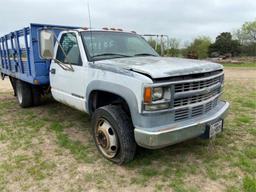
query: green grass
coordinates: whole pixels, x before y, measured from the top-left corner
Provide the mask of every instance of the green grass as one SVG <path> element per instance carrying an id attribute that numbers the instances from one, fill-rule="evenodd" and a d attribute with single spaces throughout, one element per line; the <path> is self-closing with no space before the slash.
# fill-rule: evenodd
<path id="1" fill-rule="evenodd" d="M 61 123 L 57 122 L 53 122 L 50 126 L 50 129 L 54 131 L 57 137 L 58 143 L 60 146 L 65 148 L 69 150 L 74 156 L 77 160 L 81 160 L 86 163 L 90 163 L 93 162 L 93 158 L 90 158 L 89 155 L 89 147 L 85 145 L 82 145 L 81 142 L 77 141 L 74 141 L 69 138 L 67 134 L 64 133 L 64 127 Z"/>
<path id="2" fill-rule="evenodd" d="M 245 192 L 255 192 L 256 190 L 256 180 L 255 178 L 251 178 L 247 176 L 247 178 L 246 176 L 243 180 L 243 188 Z"/>
<path id="3" fill-rule="evenodd" d="M 242 116 L 238 117 L 237 121 L 238 119 L 238 123 L 239 125 L 246 124 L 250 123 L 253 119 L 249 116 L 244 115 L 240 115 Z"/>
<path id="4" fill-rule="evenodd" d="M 256 138 L 256 91 L 255 82 L 248 80 L 227 80 L 223 98 L 229 101 L 231 105 L 229 114 L 224 126 L 224 133 L 209 141 L 198 138 L 159 150 L 148 150 L 139 148 L 135 160 L 127 165 L 122 167 L 113 164 L 101 157 L 97 151 L 90 133 L 90 118 L 86 115 L 46 98 L 44 105 L 36 108 L 22 109 L 17 106 L 15 98 L 9 93 L 0 93 L 0 191 L 32 191 L 36 189 L 40 191 L 77 191 L 98 190 L 113 191 L 117 189 L 129 191 L 133 190 L 164 191 L 174 191 L 178 192 L 189 191 L 205 191 L 210 188 L 222 191 L 243 191 L 247 192 L 256 191 L 256 146 L 255 142 Z"/>

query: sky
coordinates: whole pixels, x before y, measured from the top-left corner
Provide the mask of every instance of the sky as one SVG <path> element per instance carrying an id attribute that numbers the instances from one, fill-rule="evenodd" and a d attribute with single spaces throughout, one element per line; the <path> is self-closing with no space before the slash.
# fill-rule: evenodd
<path id="1" fill-rule="evenodd" d="M 204 35 L 209 36 L 213 41 L 219 33 L 228 31 L 231 32 L 241 27 L 242 24 L 247 21 L 252 21 L 256 19 L 256 0 L 165 0 L 74 0 L 0 0 L 0 36 L 10 32 L 29 25 L 29 23 L 36 23 L 59 24 L 65 25 L 89 27 L 88 1 L 90 6 L 92 28 L 112 27 L 121 28 L 127 31 L 135 31 L 140 34 L 165 34 L 170 36 L 170 38 L 176 38 L 185 43 L 193 40 L 195 37 Z"/>

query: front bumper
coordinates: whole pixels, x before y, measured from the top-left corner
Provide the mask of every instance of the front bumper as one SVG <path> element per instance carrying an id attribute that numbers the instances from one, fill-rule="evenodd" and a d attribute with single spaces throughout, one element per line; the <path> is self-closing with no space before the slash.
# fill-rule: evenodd
<path id="1" fill-rule="evenodd" d="M 216 108 L 216 109 L 199 117 L 176 123 L 176 122 L 172 124 L 152 129 L 140 128 L 136 127 L 134 131 L 137 144 L 143 147 L 151 149 L 155 149 L 160 148 L 178 143 L 184 141 L 188 139 L 194 138 L 204 134 L 206 129 L 206 125 L 219 119 L 223 120 L 226 116 L 228 111 L 229 106 L 228 102 L 221 101 L 221 102 Z"/>

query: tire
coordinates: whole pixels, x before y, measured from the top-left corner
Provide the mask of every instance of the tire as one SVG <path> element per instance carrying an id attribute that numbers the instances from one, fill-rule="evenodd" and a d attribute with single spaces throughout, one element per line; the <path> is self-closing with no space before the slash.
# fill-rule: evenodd
<path id="1" fill-rule="evenodd" d="M 9 77 L 10 82 L 12 86 L 14 93 L 15 98 L 17 96 L 16 89 L 16 82 L 17 80 L 15 78 L 11 77 Z"/>
<path id="2" fill-rule="evenodd" d="M 136 143 L 134 137 L 133 127 L 130 119 L 124 111 L 121 106 L 109 105 L 97 109 L 93 115 L 92 120 L 92 131 L 94 140 L 98 150 L 105 158 L 117 164 L 121 165 L 129 162 L 133 160 L 136 152 Z M 110 138 L 104 140 L 101 136 L 103 131 L 101 127 L 107 127 L 105 123 L 107 121 L 109 125 L 108 133 Z M 104 141 L 109 140 L 111 145 L 116 143 L 116 148 L 114 148 L 113 154 L 111 153 L 106 154 L 106 151 L 111 152 L 113 145 L 108 150 L 104 150 L 108 147 L 104 147 Z M 113 142 L 113 138 L 116 138 L 116 142 Z M 102 121 L 105 121 L 101 126 Z M 112 133 L 113 135 L 109 134 Z"/>
<path id="3" fill-rule="evenodd" d="M 37 86 L 33 87 L 32 88 L 32 95 L 33 105 L 35 106 L 39 106 L 41 103 L 41 94 L 40 87 L 35 87 Z"/>
<path id="4" fill-rule="evenodd" d="M 26 108 L 32 106 L 33 102 L 32 97 L 32 93 L 31 86 L 27 83 L 20 80 L 17 80 L 16 83 L 16 88 L 17 100 L 19 104 L 22 108 Z"/>

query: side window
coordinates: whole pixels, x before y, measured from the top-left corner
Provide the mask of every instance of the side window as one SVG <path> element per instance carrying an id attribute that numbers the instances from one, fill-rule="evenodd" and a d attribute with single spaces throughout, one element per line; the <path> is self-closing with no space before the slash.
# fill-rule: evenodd
<path id="1" fill-rule="evenodd" d="M 73 33 L 67 33 L 62 35 L 60 42 L 61 48 L 59 45 L 57 52 L 56 59 L 63 63 L 71 64 L 76 65 L 82 65 L 82 62 L 78 45 L 76 35 Z"/>

